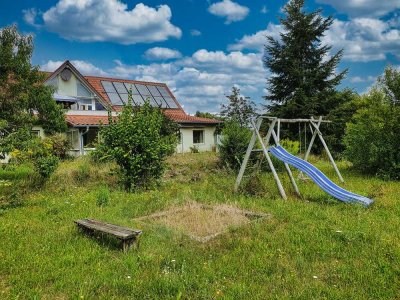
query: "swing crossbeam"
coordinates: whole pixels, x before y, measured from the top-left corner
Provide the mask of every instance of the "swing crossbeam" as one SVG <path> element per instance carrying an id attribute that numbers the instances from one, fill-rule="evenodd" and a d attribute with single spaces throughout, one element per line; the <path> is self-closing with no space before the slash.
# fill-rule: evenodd
<path id="1" fill-rule="evenodd" d="M 262 116 L 258 118 L 261 118 L 271 120 L 277 119 L 281 123 L 306 123 L 315 122 L 316 120 L 312 118 L 310 119 L 301 119 L 303 118 L 297 119 L 283 119 L 274 117 Z M 328 120 L 321 120 L 321 123 L 332 123 L 332 121 Z"/>
<path id="2" fill-rule="evenodd" d="M 332 123 L 328 120 L 323 120 L 321 115 L 318 119 L 311 118 L 309 119 L 282 119 L 274 117 L 261 116 L 255 121 L 251 119 L 251 124 L 253 128 L 253 133 L 235 183 L 235 191 L 237 191 L 244 175 L 250 156 L 252 152 L 262 152 L 266 158 L 269 166 L 272 172 L 280 193 L 283 199 L 287 198 L 282 185 L 268 152 L 268 146 L 271 138 L 276 146 L 280 146 L 280 129 L 281 123 L 309 123 L 312 135 L 312 137 L 306 151 L 304 160 L 307 160 L 313 145 L 317 136 L 321 142 L 328 156 L 330 161 L 338 176 L 340 181 L 344 182 L 343 178 L 340 173 L 324 139 L 320 130 L 320 125 L 323 123 Z M 296 194 L 300 196 L 300 193 L 295 180 L 288 164 L 284 162 L 285 168 L 292 184 Z M 264 119 L 270 122 L 266 136 L 262 137 L 259 130 Z M 262 149 L 254 149 L 257 139 Z M 275 127 L 277 124 L 277 130 L 275 133 Z"/>

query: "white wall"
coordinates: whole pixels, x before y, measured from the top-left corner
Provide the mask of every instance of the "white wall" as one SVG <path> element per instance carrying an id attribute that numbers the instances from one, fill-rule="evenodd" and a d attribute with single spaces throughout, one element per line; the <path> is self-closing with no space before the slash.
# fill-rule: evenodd
<path id="1" fill-rule="evenodd" d="M 201 152 L 208 151 L 214 151 L 216 146 L 214 133 L 216 129 L 216 126 L 209 126 L 207 127 L 196 127 L 184 128 L 180 128 L 181 136 L 181 141 L 177 147 L 177 153 L 191 152 L 190 148 L 196 146 Z M 198 144 L 193 144 L 193 130 L 204 130 L 204 143 Z"/>

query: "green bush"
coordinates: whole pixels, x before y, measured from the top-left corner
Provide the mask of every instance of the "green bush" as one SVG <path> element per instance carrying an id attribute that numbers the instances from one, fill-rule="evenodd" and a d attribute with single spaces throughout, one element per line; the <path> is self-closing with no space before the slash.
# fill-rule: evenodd
<path id="1" fill-rule="evenodd" d="M 68 156 L 67 153 L 70 148 L 70 144 L 67 138 L 64 134 L 55 134 L 53 135 L 45 138 L 45 142 L 46 140 L 50 145 L 51 143 L 52 150 L 51 148 L 52 155 L 53 155 L 61 159 L 65 159 Z"/>
<path id="2" fill-rule="evenodd" d="M 300 145 L 299 141 L 293 141 L 289 139 L 283 139 L 281 140 L 280 141 L 280 145 L 284 148 L 290 153 L 294 155 L 299 155 Z"/>
<path id="3" fill-rule="evenodd" d="M 222 131 L 222 135 L 219 155 L 221 164 L 231 169 L 236 171 L 239 169 L 248 146 L 251 136 L 251 132 L 248 128 L 240 126 L 239 122 L 233 120 L 226 122 L 223 130 Z"/>
<path id="4" fill-rule="evenodd" d="M 46 156 L 42 156 L 38 157 L 33 160 L 33 164 L 39 175 L 44 179 L 46 179 L 50 177 L 52 173 L 56 170 L 59 163 L 59 158 L 53 155 L 50 155 Z"/>
<path id="5" fill-rule="evenodd" d="M 400 92 L 398 88 L 400 85 L 400 72 L 390 68 L 386 68 L 384 77 L 379 80 L 379 85 L 372 89 L 370 93 L 362 97 L 364 102 L 364 107 L 358 110 L 351 122 L 347 124 L 346 134 L 344 141 L 346 147 L 345 156 L 353 163 L 354 167 L 365 173 L 377 175 L 389 179 L 400 179 L 400 104 L 397 99 L 400 99 Z M 392 82 L 397 75 L 397 84 L 392 88 L 387 82 Z"/>
<path id="6" fill-rule="evenodd" d="M 115 121 L 109 115 L 109 126 L 101 128 L 100 133 L 101 139 L 96 151 L 96 157 L 103 159 L 111 159 L 115 161 L 119 167 L 121 178 L 127 191 L 138 188 L 148 188 L 154 185 L 161 177 L 166 166 L 165 160 L 167 156 L 173 153 L 176 147 L 177 141 L 177 135 L 171 121 L 167 121 L 161 110 L 151 107 L 148 101 L 142 106 L 136 109 L 132 109 L 131 96 L 128 105 L 124 106 L 122 112 Z"/>

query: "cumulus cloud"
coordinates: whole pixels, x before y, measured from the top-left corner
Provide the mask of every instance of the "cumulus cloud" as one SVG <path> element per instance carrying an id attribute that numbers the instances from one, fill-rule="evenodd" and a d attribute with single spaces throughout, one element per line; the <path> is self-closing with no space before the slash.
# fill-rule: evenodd
<path id="1" fill-rule="evenodd" d="M 368 18 L 356 18 L 349 21 L 334 20 L 334 21 L 330 29 L 322 40 L 322 42 L 333 46 L 333 50 L 337 51 L 342 48 L 344 49 L 344 60 L 353 61 L 373 61 L 386 59 L 388 54 L 398 54 L 398 50 L 400 49 L 400 29 L 391 27 L 389 23 L 378 19 Z"/>
<path id="2" fill-rule="evenodd" d="M 248 7 L 239 4 L 230 0 L 224 0 L 219 2 L 211 4 L 208 9 L 208 11 L 212 14 L 217 16 L 226 18 L 225 23 L 226 24 L 231 24 L 229 23 L 240 21 L 246 18 L 250 11 Z"/>
<path id="3" fill-rule="evenodd" d="M 156 8 L 148 7 L 142 3 L 137 4 L 133 9 L 129 10 L 127 5 L 119 0 L 82 0 L 78 1 L 64 0 L 59 0 L 59 2 L 41 15 L 42 26 L 47 30 L 58 34 L 65 39 L 82 41 L 86 42 L 105 41 L 118 43 L 126 45 L 140 43 L 150 43 L 169 39 L 170 37 L 177 38 L 181 38 L 181 30 L 170 22 L 172 15 L 171 11 L 168 5 L 161 5 Z M 30 9 L 24 12 L 24 18 L 28 23 L 38 25 L 35 21 L 36 15 L 34 15 L 35 10 Z"/>
<path id="4" fill-rule="evenodd" d="M 400 8 L 400 0 L 386 0 L 382 1 L 372 0 L 318 0 L 316 1 L 323 4 L 327 4 L 335 8 L 338 12 L 347 14 L 353 17 L 376 17 L 383 16 L 395 10 Z"/>
<path id="5" fill-rule="evenodd" d="M 322 43 L 333 46 L 332 53 L 344 48 L 344 60 L 358 62 L 382 60 L 386 59 L 388 54 L 398 55 L 400 47 L 400 30 L 395 22 L 386 22 L 379 19 L 371 18 L 355 18 L 348 21 L 335 20 L 330 28 L 322 39 Z M 266 36 L 272 36 L 276 39 L 280 39 L 280 33 L 283 29 L 281 25 L 269 23 L 266 30 L 262 30 L 250 35 L 245 35 L 235 43 L 228 46 L 229 51 L 248 49 L 262 51 L 266 41 Z"/>
<path id="6" fill-rule="evenodd" d="M 110 74 L 100 68 L 99 68 L 88 62 L 80 60 L 72 60 L 71 62 L 78 70 L 78 71 L 84 75 L 101 76 L 107 76 Z M 64 61 L 57 61 L 49 60 L 49 61 L 41 66 L 41 70 L 43 71 L 47 71 L 52 72 L 54 71 L 64 63 Z"/>
<path id="7" fill-rule="evenodd" d="M 145 52 L 144 57 L 149 60 L 163 60 L 174 59 L 182 57 L 182 55 L 179 51 L 172 49 L 160 47 L 155 47 L 149 49 Z"/>
<path id="8" fill-rule="evenodd" d="M 23 18 L 26 23 L 33 26 L 36 26 L 36 19 L 38 15 L 38 12 L 36 8 L 32 8 L 21 11 L 23 12 Z"/>
<path id="9" fill-rule="evenodd" d="M 245 49 L 258 50 L 262 50 L 266 42 L 266 37 L 271 36 L 276 39 L 280 39 L 280 34 L 283 30 L 282 25 L 278 25 L 271 23 L 269 23 L 266 30 L 259 31 L 254 34 L 244 36 L 235 43 L 228 46 L 228 50 L 241 50 Z"/>

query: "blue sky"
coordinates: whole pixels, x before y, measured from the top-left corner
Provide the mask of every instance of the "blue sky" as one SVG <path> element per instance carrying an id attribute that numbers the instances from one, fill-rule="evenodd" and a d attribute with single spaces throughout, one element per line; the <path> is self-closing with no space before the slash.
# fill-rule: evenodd
<path id="1" fill-rule="evenodd" d="M 34 64 L 40 65 L 42 69 L 52 71 L 65 60 L 70 59 L 82 73 L 89 75 L 100 75 L 151 81 L 167 82 L 187 112 L 193 113 L 197 110 L 218 112 L 233 84 L 240 87 L 243 95 L 249 96 L 257 103 L 263 103 L 261 96 L 265 95 L 266 79 L 271 75 L 263 66 L 261 60 L 265 35 L 277 36 L 281 30 L 278 19 L 285 1 L 277 0 L 262 1 L 226 0 L 178 0 L 166 1 L 98 0 L 19 0 L 2 0 L 0 4 L 0 28 L 15 23 L 21 31 L 35 35 Z M 349 87 L 360 93 L 367 91 L 388 64 L 400 67 L 400 0 L 306 0 L 306 11 L 322 8 L 324 16 L 333 15 L 334 23 L 322 41 L 333 46 L 333 51 L 344 48 L 344 57 L 338 69 L 349 68 L 349 73 L 340 88 Z"/>

